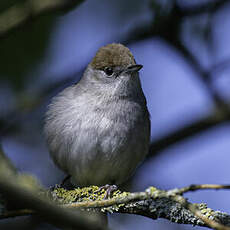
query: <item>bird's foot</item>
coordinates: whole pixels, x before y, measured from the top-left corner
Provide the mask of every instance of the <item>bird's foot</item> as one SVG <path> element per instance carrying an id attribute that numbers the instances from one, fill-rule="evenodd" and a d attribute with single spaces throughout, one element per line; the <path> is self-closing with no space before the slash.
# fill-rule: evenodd
<path id="1" fill-rule="evenodd" d="M 105 194 L 104 199 L 106 199 L 111 198 L 113 194 L 118 188 L 116 185 L 112 185 L 106 184 L 106 185 L 99 187 L 99 189 L 95 192 L 102 192 L 100 191 L 105 190 Z"/>

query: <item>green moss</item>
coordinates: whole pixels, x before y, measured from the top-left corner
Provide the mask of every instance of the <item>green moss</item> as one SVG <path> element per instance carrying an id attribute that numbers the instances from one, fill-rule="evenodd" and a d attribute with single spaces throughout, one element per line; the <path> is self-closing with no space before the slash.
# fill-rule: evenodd
<path id="1" fill-rule="evenodd" d="M 66 204 L 74 202 L 93 201 L 99 201 L 104 199 L 106 192 L 106 190 L 104 189 L 99 189 L 99 187 L 97 186 L 89 186 L 91 187 L 77 188 L 73 190 L 66 190 L 63 188 L 59 187 L 55 188 L 52 192 L 53 197 L 56 197 L 58 201 L 64 204 Z M 111 199 L 112 198 L 115 198 L 127 196 L 130 193 L 124 192 L 119 191 L 121 190 L 116 190 L 112 195 Z"/>

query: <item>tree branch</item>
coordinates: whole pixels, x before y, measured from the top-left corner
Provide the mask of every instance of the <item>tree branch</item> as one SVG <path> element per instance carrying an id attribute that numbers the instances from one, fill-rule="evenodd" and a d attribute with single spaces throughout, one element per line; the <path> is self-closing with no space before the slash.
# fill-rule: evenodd
<path id="1" fill-rule="evenodd" d="M 132 193 L 116 191 L 112 199 L 104 200 L 105 191 L 101 191 L 98 195 L 98 186 L 90 186 L 92 187 L 80 188 L 68 191 L 62 188 L 58 187 L 48 193 L 51 198 L 61 206 L 67 209 L 91 211 L 96 211 L 114 213 L 122 213 L 142 215 L 143 216 L 154 219 L 160 218 L 164 218 L 177 223 L 209 227 L 209 228 L 218 227 L 224 227 L 221 229 L 229 230 L 230 222 L 230 217 L 228 214 L 217 211 L 213 211 L 204 204 L 190 204 L 185 198 L 178 194 L 182 191 L 191 186 L 179 189 L 174 189 L 166 191 L 157 189 L 153 187 L 148 188 L 144 192 Z M 31 214 L 35 214 L 33 210 L 18 210 L 18 215 L 22 215 L 23 213 L 26 215 Z M 199 187 L 217 188 L 224 187 L 220 185 L 195 185 Z M 7 213 L 6 211 L 5 216 L 9 217 L 12 213 Z M 17 215 L 17 211 L 13 212 L 13 216 Z"/>
<path id="2" fill-rule="evenodd" d="M 222 124 L 230 121 L 230 116 L 226 116 L 225 114 L 221 114 L 218 110 L 216 115 L 206 117 L 196 122 L 186 126 L 165 136 L 158 140 L 152 142 L 150 146 L 149 155 L 147 156 L 154 156 L 156 152 L 159 152 L 170 146 L 183 140 L 190 137 L 195 136 L 195 135 L 210 129 L 220 124 Z"/>
<path id="3" fill-rule="evenodd" d="M 95 199 L 95 195 L 93 191 L 98 191 L 98 187 L 92 188 L 92 194 L 84 192 L 86 188 L 74 190 L 80 196 L 74 200 L 64 199 L 65 207 L 83 208 L 89 210 L 93 208 L 99 209 L 100 207 L 101 211 L 114 212 L 142 215 L 153 219 L 162 218 L 168 219 L 172 222 L 210 227 L 212 228 L 212 224 L 226 225 L 230 226 L 230 217 L 227 213 L 216 212 L 210 209 L 204 204 L 190 204 L 185 198 L 178 194 L 182 191 L 192 187 L 190 186 L 179 189 L 174 189 L 166 191 L 151 187 L 142 192 L 135 193 L 119 192 L 116 193 L 114 198 L 107 200 L 103 200 L 91 201 L 91 199 Z M 63 189 L 59 190 L 58 188 L 52 192 L 54 197 L 59 199 L 60 198 L 63 203 L 63 195 L 68 198 L 69 192 L 63 193 Z M 229 189 L 230 186 L 214 185 L 196 185 L 196 189 L 202 189 L 206 188 L 213 189 L 222 188 Z M 82 201 L 81 194 L 90 194 L 88 197 L 89 201 Z M 100 194 L 100 200 L 105 194 L 105 190 L 104 193 Z M 196 215 L 202 213 L 202 219 Z M 207 217 L 213 221 L 206 221 Z M 73 196 L 74 191 L 71 192 Z M 225 228 L 229 230 L 230 228 Z"/>

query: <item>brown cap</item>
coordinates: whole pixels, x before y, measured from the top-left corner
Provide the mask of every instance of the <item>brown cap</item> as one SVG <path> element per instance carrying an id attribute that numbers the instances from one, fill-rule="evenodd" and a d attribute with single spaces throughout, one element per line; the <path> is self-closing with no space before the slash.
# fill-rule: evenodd
<path id="1" fill-rule="evenodd" d="M 129 65 L 133 65 L 136 64 L 135 60 L 132 54 L 128 48 L 121 44 L 113 43 L 102 47 L 98 50 L 95 56 L 91 62 L 91 66 L 96 69 L 103 69 L 106 67 L 122 66 L 125 67 Z"/>

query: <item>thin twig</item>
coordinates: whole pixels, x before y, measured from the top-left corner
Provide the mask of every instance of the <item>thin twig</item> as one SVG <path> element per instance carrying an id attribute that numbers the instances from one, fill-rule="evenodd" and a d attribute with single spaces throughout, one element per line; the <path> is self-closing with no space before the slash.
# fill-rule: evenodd
<path id="1" fill-rule="evenodd" d="M 199 190 L 216 189 L 214 190 L 225 189 L 230 189 L 230 185 L 226 185 L 210 184 L 204 184 L 196 185 L 194 184 L 192 185 L 178 189 L 175 189 L 176 192 L 175 193 L 179 195 L 181 195 L 187 192 Z"/>

